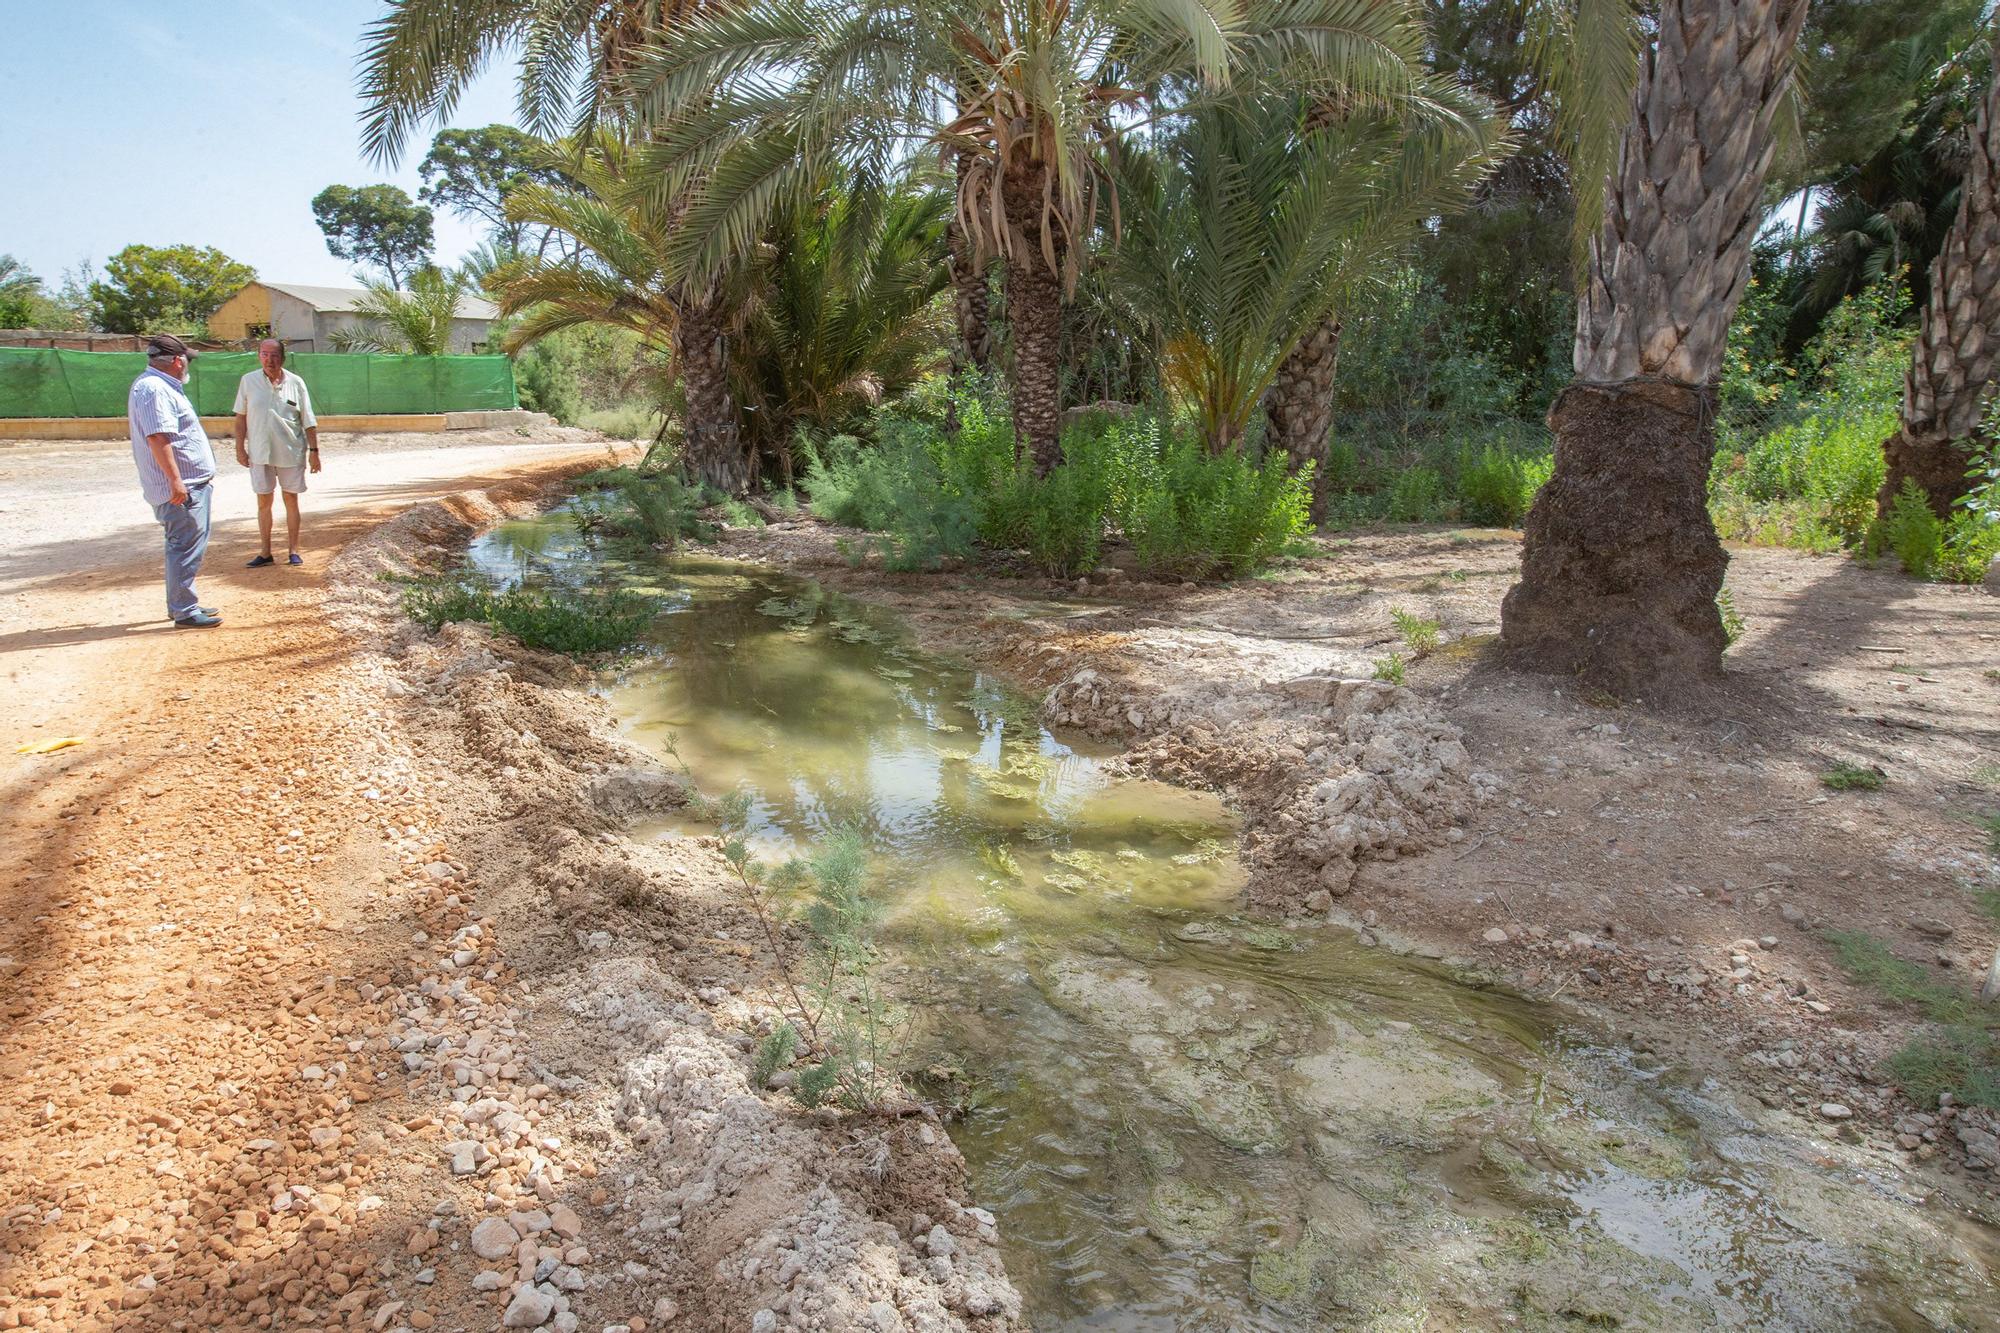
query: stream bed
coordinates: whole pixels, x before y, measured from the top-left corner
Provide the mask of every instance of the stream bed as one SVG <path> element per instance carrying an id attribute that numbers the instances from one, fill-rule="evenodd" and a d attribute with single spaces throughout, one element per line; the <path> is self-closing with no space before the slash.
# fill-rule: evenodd
<path id="1" fill-rule="evenodd" d="M 558 512 L 501 527 L 473 547 L 472 568 L 494 581 L 616 582 L 661 598 L 647 650 L 601 684 L 628 737 L 664 758 L 671 746 L 705 793 L 743 792 L 758 853 L 809 852 L 840 828 L 859 829 L 872 857 L 887 985 L 916 1017 L 905 1058 L 964 1089 L 968 1112 L 951 1129 L 972 1170 L 975 1202 L 997 1214 L 1008 1270 L 1038 1331 L 1643 1327 L 1971 1329 L 2000 1327 L 1996 1237 L 1839 1142 L 1764 1134 L 1729 1096 L 1616 1043 L 1572 1014 L 1357 940 L 1351 932 L 1242 915 L 1232 816 L 1219 799 L 1122 774 L 1109 752 L 1043 728 L 1033 702 L 976 667 L 919 650 L 885 614 L 774 570 L 705 559 L 618 556 Z"/>

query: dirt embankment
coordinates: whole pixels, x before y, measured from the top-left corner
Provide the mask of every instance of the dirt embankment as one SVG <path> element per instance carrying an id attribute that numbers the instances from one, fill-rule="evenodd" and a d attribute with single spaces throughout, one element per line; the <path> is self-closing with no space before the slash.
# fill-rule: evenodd
<path id="1" fill-rule="evenodd" d="M 655 852 L 622 842 L 619 820 L 677 800 L 678 787 L 620 746 L 575 669 L 460 629 L 432 638 L 406 623 L 381 572 L 443 558 L 477 528 L 537 502 L 550 479 L 603 460 L 597 448 L 514 466 L 519 481 L 419 506 L 303 577 L 257 584 L 218 560 L 228 626 L 204 635 L 88 639 L 96 659 L 132 664 L 127 677 L 81 676 L 59 706 L 91 718 L 83 745 L 15 765 L 0 851 L 10 910 L 0 922 L 0 1326 L 88 1331 L 183 1328 L 450 1329 L 1004 1329 L 1017 1311 L 984 1213 L 964 1207 L 963 1165 L 938 1127 L 916 1117 L 887 1124 L 805 1114 L 747 1086 L 768 969 L 712 847 L 684 840 Z M 116 614 L 157 597 L 157 554 L 91 575 Z M 65 640 L 39 632 L 29 647 L 62 665 Z M 308 531 L 351 534 L 366 520 L 345 512 Z"/>
<path id="2" fill-rule="evenodd" d="M 452 792 L 444 828 L 460 860 L 424 870 L 417 885 L 437 901 L 429 968 L 403 989 L 388 1037 L 424 1065 L 438 1049 L 469 1049 L 484 1031 L 537 1061 L 542 1079 L 565 1093 L 566 1138 L 586 1143 L 602 1187 L 592 1197 L 609 1225 L 585 1284 L 593 1310 L 639 1309 L 661 1287 L 695 1328 L 940 1330 L 1012 1327 L 1020 1304 L 1000 1265 L 991 1215 L 967 1206 L 963 1160 L 934 1118 L 879 1119 L 824 1109 L 811 1114 L 750 1086 L 751 1049 L 774 1020 L 775 962 L 714 838 L 635 843 L 620 836 L 630 822 L 680 804 L 681 784 L 615 736 L 607 710 L 577 666 L 461 625 L 431 636 L 405 620 L 383 575 L 432 566 L 505 514 L 475 497 L 416 510 L 345 552 L 335 571 L 335 623 L 382 646 L 375 666 L 424 767 Z M 523 1108 L 504 1094 L 473 1097 L 444 1133 L 487 1145 Z M 530 1275 L 526 1255 L 506 1277 L 517 1302 L 540 1292 L 560 1302 L 564 1269 Z M 462 995 L 480 995 L 469 1024 Z"/>
<path id="3" fill-rule="evenodd" d="M 1728 586 L 1749 628 L 1730 653 L 1730 682 L 1702 715 L 1673 716 L 1581 696 L 1560 680 L 1492 671 L 1483 660 L 1519 556 L 1515 534 L 1485 531 L 1371 534 L 1321 542 L 1321 556 L 1230 587 L 1143 583 L 1111 570 L 1088 582 L 1058 585 L 997 567 L 905 576 L 851 563 L 832 529 L 804 521 L 727 533 L 725 552 L 768 561 L 901 610 L 934 647 L 972 657 L 1045 694 L 1047 718 L 1125 741 L 1133 764 L 1177 781 L 1223 790 L 1243 817 L 1255 903 L 1349 923 L 1366 941 L 1448 957 L 1529 990 L 1593 1008 L 1641 1043 L 1752 1087 L 1766 1103 L 1956 1175 L 1990 1209 L 2000 1165 L 1991 1113 L 1911 1104 L 1884 1064 L 1919 1028 L 1919 1013 L 1850 978 L 1835 941 L 1867 936 L 1941 985 L 1978 989 L 2000 929 L 1980 905 L 2000 889 L 2000 871 L 1979 818 L 2000 809 L 2000 601 L 1979 590 L 1920 584 L 1845 561 L 1767 550 L 1735 551 Z M 1881 791 L 1828 791 L 1818 776 L 1844 761 L 1886 773 Z M 1441 624 L 1441 646 L 1414 658 L 1391 617 L 1396 610 Z M 1392 689 L 1368 678 L 1392 652 L 1406 657 L 1408 688 Z"/>

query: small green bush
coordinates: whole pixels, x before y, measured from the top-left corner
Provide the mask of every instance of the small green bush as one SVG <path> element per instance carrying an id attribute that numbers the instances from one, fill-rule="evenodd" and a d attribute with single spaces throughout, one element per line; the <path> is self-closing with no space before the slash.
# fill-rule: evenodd
<path id="1" fill-rule="evenodd" d="M 2000 519 L 1992 519 L 1979 512 L 1962 509 L 1953 514 L 1945 527 L 1934 571 L 1936 577 L 1947 582 L 1974 584 L 1983 582 L 1989 565 L 2000 552 Z"/>
<path id="2" fill-rule="evenodd" d="M 1724 632 L 1726 647 L 1734 645 L 1747 629 L 1747 622 L 1736 606 L 1731 590 L 1725 586 L 1717 593 L 1716 604 Z"/>
<path id="3" fill-rule="evenodd" d="M 1390 490 L 1387 505 L 1387 518 L 1399 522 L 1435 522 L 1447 518 L 1446 487 L 1442 472 L 1425 464 L 1407 468 L 1397 476 Z"/>
<path id="4" fill-rule="evenodd" d="M 1885 777 L 1877 768 L 1841 761 L 1819 775 L 1820 784 L 1832 790 L 1879 790 L 1884 786 Z"/>
<path id="5" fill-rule="evenodd" d="M 699 516 L 708 498 L 700 487 L 685 482 L 675 470 L 665 469 L 654 471 L 627 471 L 615 478 L 611 491 L 617 503 L 608 516 L 615 525 L 628 534 L 658 545 L 673 546 L 686 539 L 708 542 L 716 536 L 714 528 Z"/>
<path id="6" fill-rule="evenodd" d="M 829 440 L 807 467 L 806 482 L 814 512 L 831 521 L 879 534 L 874 546 L 894 568 L 921 568 L 978 546 L 1023 552 L 1038 569 L 1059 577 L 1075 577 L 1096 567 L 1105 540 L 1116 535 L 1129 541 L 1139 571 L 1182 579 L 1242 575 L 1281 555 L 1307 527 L 1311 476 L 1291 477 L 1279 457 L 1257 460 L 1238 452 L 1210 456 L 1192 431 L 1165 428 L 1157 418 L 1141 415 L 1122 420 L 1103 415 L 1068 432 L 1063 463 L 1040 478 L 1017 453 L 1011 422 L 984 385 L 960 387 L 951 403 L 956 431 L 904 410 L 877 414 L 873 446 L 849 436 Z"/>
<path id="7" fill-rule="evenodd" d="M 1410 651 L 1413 658 L 1420 659 L 1435 651 L 1440 644 L 1442 625 L 1437 621 L 1423 618 L 1399 609 L 1392 609 L 1390 613 L 1393 622 L 1405 645 Z"/>
<path id="8" fill-rule="evenodd" d="M 613 406 L 583 411 L 576 419 L 575 424 L 613 439 L 628 440 L 651 439 L 659 433 L 664 418 L 655 405 L 643 402 L 628 402 Z"/>
<path id="9" fill-rule="evenodd" d="M 1942 559 L 1945 525 L 1932 511 L 1926 494 L 1916 480 L 1906 478 L 1887 513 L 1877 522 L 1869 540 L 1871 553 L 1894 553 L 1905 572 L 1915 577 L 1929 578 Z"/>
<path id="10" fill-rule="evenodd" d="M 1405 663 L 1400 654 L 1392 653 L 1388 657 L 1375 661 L 1371 678 L 1398 686 L 1404 685 L 1406 673 Z"/>
<path id="11" fill-rule="evenodd" d="M 455 580 L 427 580 L 412 585 L 404 594 L 404 612 L 433 631 L 448 622 L 482 622 L 510 635 L 529 647 L 582 656 L 624 649 L 641 637 L 658 612 L 653 600 L 629 591 L 517 587 L 498 592 Z"/>
<path id="12" fill-rule="evenodd" d="M 1459 517 L 1468 522 L 1485 526 L 1517 527 L 1553 469 L 1553 455 L 1523 456 L 1489 442 L 1474 450 L 1468 446 L 1460 452 L 1456 483 Z"/>

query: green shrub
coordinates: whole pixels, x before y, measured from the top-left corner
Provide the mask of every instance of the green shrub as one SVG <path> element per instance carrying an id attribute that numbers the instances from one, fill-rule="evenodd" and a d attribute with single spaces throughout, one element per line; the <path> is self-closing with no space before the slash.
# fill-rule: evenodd
<path id="1" fill-rule="evenodd" d="M 1991 560 L 2000 555 L 2000 518 L 1989 518 L 1984 513 L 1962 508 L 1953 514 L 1945 526 L 1935 570 L 1935 576 L 1944 581 L 1971 584 L 1982 583 Z"/>
<path id="2" fill-rule="evenodd" d="M 1932 512 L 1926 493 L 1914 479 L 1906 478 L 1889 511 L 1875 525 L 1868 542 L 1872 554 L 1893 553 L 1906 573 L 1919 578 L 1929 578 L 1942 559 L 1945 524 Z"/>
<path id="3" fill-rule="evenodd" d="M 1017 455 L 1012 425 L 986 385 L 975 382 L 953 391 L 954 432 L 904 409 L 877 414 L 873 447 L 849 436 L 829 440 L 807 467 L 806 482 L 815 514 L 878 534 L 875 547 L 894 568 L 926 568 L 945 555 L 965 555 L 975 543 L 993 549 L 1022 551 L 1039 570 L 1060 577 L 1074 577 L 1096 567 L 1107 535 L 1130 541 L 1139 570 L 1157 575 L 1190 578 L 1245 574 L 1281 554 L 1306 526 L 1311 479 L 1289 477 L 1279 457 L 1260 462 L 1236 452 L 1211 457 L 1191 430 L 1165 429 L 1157 418 L 1141 415 L 1121 420 L 1103 414 L 1066 433 L 1064 462 L 1041 478 Z"/>
<path id="4" fill-rule="evenodd" d="M 618 405 L 583 411 L 575 420 L 575 424 L 614 439 L 628 440 L 651 439 L 659 433 L 663 418 L 656 405 L 643 402 L 626 402 Z"/>
<path id="5" fill-rule="evenodd" d="M 1735 604 L 1732 591 L 1725 586 L 1717 593 L 1716 606 L 1724 630 L 1726 647 L 1733 646 L 1747 629 L 1747 623 Z"/>
<path id="6" fill-rule="evenodd" d="M 1296 536 L 1308 530 L 1312 474 L 1288 475 L 1284 459 L 1274 453 L 1259 462 L 1237 452 L 1209 455 L 1191 433 L 1161 442 L 1156 423 L 1142 436 L 1129 427 L 1109 434 L 1100 453 L 1081 455 L 1077 466 L 1094 466 L 1117 524 L 1132 545 L 1138 569 L 1151 574 L 1189 579 L 1246 574 L 1281 555 Z"/>
<path id="7" fill-rule="evenodd" d="M 1459 517 L 1467 522 L 1486 526 L 1517 527 L 1553 469 L 1553 455 L 1524 456 L 1489 442 L 1475 450 L 1468 446 L 1460 451 L 1456 480 Z"/>
<path id="8" fill-rule="evenodd" d="M 1392 621 L 1413 658 L 1420 659 L 1435 651 L 1441 642 L 1441 622 L 1420 617 L 1399 609 L 1392 609 L 1390 613 Z"/>
<path id="9" fill-rule="evenodd" d="M 498 592 L 455 580 L 427 580 L 414 584 L 404 593 L 405 614 L 434 631 L 446 622 L 482 622 L 516 638 L 526 646 L 574 655 L 589 655 L 623 649 L 641 637 L 658 612 L 653 600 L 629 591 L 517 587 Z"/>
<path id="10" fill-rule="evenodd" d="M 1372 674 L 1373 679 L 1399 686 L 1405 685 L 1405 661 L 1400 654 L 1392 653 L 1388 657 L 1377 660 L 1374 664 Z"/>
<path id="11" fill-rule="evenodd" d="M 657 545 L 676 546 L 683 538 L 706 542 L 715 537 L 715 529 L 699 517 L 708 497 L 700 487 L 686 483 L 674 469 L 641 472 L 627 470 L 611 479 L 612 507 L 599 512 L 624 533 Z"/>
<path id="12" fill-rule="evenodd" d="M 1398 522 L 1439 522 L 1446 517 L 1446 487 L 1442 473 L 1428 465 L 1418 465 L 1405 470 L 1396 477 L 1388 498 L 1387 517 Z"/>
<path id="13" fill-rule="evenodd" d="M 760 513 L 741 500 L 733 498 L 729 498 L 722 501 L 718 507 L 725 521 L 729 526 L 743 528 L 762 528 L 768 525 Z"/>

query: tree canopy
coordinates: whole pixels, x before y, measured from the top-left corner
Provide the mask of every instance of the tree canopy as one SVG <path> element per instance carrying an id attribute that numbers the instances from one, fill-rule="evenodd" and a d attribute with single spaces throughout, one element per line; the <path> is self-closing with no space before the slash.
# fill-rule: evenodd
<path id="1" fill-rule="evenodd" d="M 357 187 L 335 184 L 327 187 L 312 199 L 312 211 L 331 255 L 380 269 L 395 287 L 429 261 L 434 245 L 432 210 L 412 201 L 402 188 L 385 184 Z"/>
<path id="2" fill-rule="evenodd" d="M 202 332 L 210 315 L 226 300 L 257 277 L 255 270 L 214 248 L 183 245 L 159 247 L 133 243 L 107 261 L 104 279 L 92 283 L 88 289 L 96 324 L 106 331 L 127 333 L 174 332 Z"/>
<path id="3" fill-rule="evenodd" d="M 540 141 L 511 126 L 498 124 L 476 129 L 447 129 L 438 133 L 418 169 L 425 183 L 418 195 L 424 203 L 482 224 L 501 250 L 511 252 L 542 251 L 550 241 L 550 231 L 507 216 L 506 203 L 508 195 L 525 183 L 560 184 L 563 174 L 547 164 Z"/>

